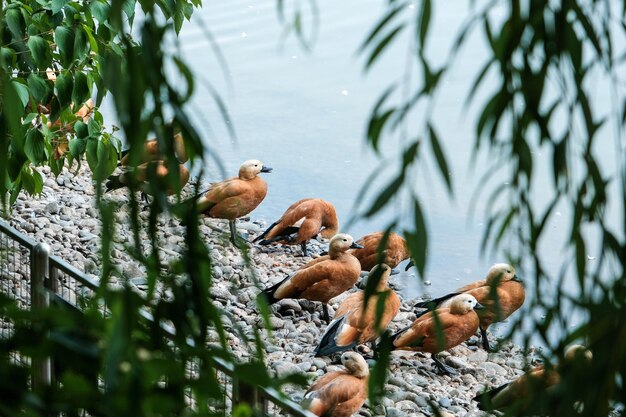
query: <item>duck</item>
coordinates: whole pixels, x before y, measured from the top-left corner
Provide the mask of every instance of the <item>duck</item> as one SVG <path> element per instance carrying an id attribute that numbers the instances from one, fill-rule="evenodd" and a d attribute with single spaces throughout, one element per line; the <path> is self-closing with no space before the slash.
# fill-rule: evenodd
<path id="1" fill-rule="evenodd" d="M 360 410 L 367 397 L 367 390 L 369 375 L 369 369 L 366 361 L 361 355 L 355 352 L 350 351 L 342 353 L 341 362 L 345 370 L 329 372 L 317 379 L 304 395 L 303 406 L 317 416 L 338 417 L 348 417 Z"/>
<path id="2" fill-rule="evenodd" d="M 395 269 L 399 263 L 404 260 L 409 258 L 410 256 L 406 240 L 397 234 L 392 232 L 389 233 L 385 249 L 382 252 L 383 258 L 379 260 L 379 247 L 386 232 L 379 231 L 364 236 L 356 241 L 364 248 L 350 251 L 359 261 L 363 271 L 370 271 L 376 265 L 381 262 L 386 264 Z"/>
<path id="3" fill-rule="evenodd" d="M 139 162 L 139 164 L 152 161 L 164 159 L 159 146 L 158 140 L 155 137 L 146 141 L 143 146 L 143 153 Z M 174 153 L 179 163 L 183 164 L 187 162 L 189 158 L 185 146 L 184 139 L 182 133 L 178 132 L 172 136 Z M 123 166 L 128 166 L 130 163 L 130 149 L 122 150 L 122 157 L 118 165 Z"/>
<path id="4" fill-rule="evenodd" d="M 164 161 L 145 162 L 135 168 L 130 168 L 123 172 L 117 175 L 111 175 L 108 179 L 105 185 L 106 188 L 105 193 L 130 185 L 133 180 L 133 176 L 135 181 L 141 185 L 142 195 L 141 193 L 142 200 L 147 201 L 146 191 L 148 191 L 147 183 L 149 170 L 154 168 L 157 178 L 164 179 L 169 175 L 169 168 Z M 181 190 L 188 182 L 190 174 L 187 168 L 182 164 L 178 164 L 179 171 L 178 175 L 179 183 L 176 187 L 168 187 L 165 191 L 169 196 Z"/>
<path id="5" fill-rule="evenodd" d="M 545 393 L 554 395 L 556 385 L 560 383 L 562 373 L 567 372 L 569 377 L 573 376 L 572 372 L 578 372 L 578 375 L 584 375 L 586 366 L 591 363 L 593 356 L 592 352 L 583 345 L 576 344 L 571 346 L 566 350 L 562 361 L 558 367 L 539 365 L 510 382 L 482 393 L 472 399 L 478 403 L 478 408 L 487 411 L 496 410 L 507 411 L 515 411 L 515 415 L 526 414 L 527 409 L 539 403 L 531 398 L 540 390 Z M 534 414 L 538 411 L 534 408 L 530 412 Z"/>
<path id="6" fill-rule="evenodd" d="M 449 306 L 450 299 L 456 295 L 463 293 L 470 294 L 476 298 L 478 302 L 485 306 L 485 310 L 479 313 L 480 321 L 480 328 L 483 348 L 487 351 L 492 351 L 487 336 L 487 328 L 493 323 L 503 321 L 523 305 L 525 298 L 525 289 L 522 281 L 517 275 L 514 267 L 505 263 L 500 263 L 492 265 L 484 279 L 476 281 L 458 289 L 454 292 L 433 300 L 416 304 L 416 308 L 430 308 L 434 306 L 441 307 Z M 495 294 L 493 298 L 492 289 L 495 285 Z"/>
<path id="7" fill-rule="evenodd" d="M 267 245 L 272 243 L 293 244 L 299 244 L 302 250 L 303 256 L 307 256 L 307 248 L 306 244 L 310 239 L 315 238 L 318 234 L 327 239 L 337 234 L 339 228 L 339 224 L 335 208 L 331 203 L 325 200 L 317 198 L 306 198 L 298 201 L 291 205 L 276 222 L 272 224 L 260 235 L 253 242 L 259 242 L 260 245 Z"/>
<path id="8" fill-rule="evenodd" d="M 258 175 L 262 173 L 270 173 L 273 169 L 258 160 L 247 160 L 240 167 L 238 176 L 212 184 L 208 190 L 204 191 L 197 197 L 190 199 L 185 203 L 195 199 L 198 213 L 202 213 L 214 218 L 228 219 L 232 242 L 237 245 L 237 234 L 235 222 L 237 218 L 247 215 L 257 207 L 265 198 L 268 187 L 266 182 Z"/>
<path id="9" fill-rule="evenodd" d="M 343 300 L 337 309 L 333 320 L 328 326 L 319 344 L 315 350 L 315 356 L 327 356 L 335 352 L 339 352 L 351 349 L 357 345 L 375 341 L 384 331 L 399 311 L 401 303 L 396 293 L 388 287 L 388 280 L 391 273 L 391 267 L 385 264 L 379 264 L 370 270 L 369 280 L 379 279 L 373 294 L 367 300 L 365 305 L 365 291 L 358 291 L 351 294 Z M 379 300 L 382 300 L 384 307 L 377 322 L 377 312 Z"/>
<path id="10" fill-rule="evenodd" d="M 409 326 L 397 332 L 390 337 L 391 350 L 403 350 L 425 352 L 431 353 L 435 365 L 445 374 L 456 374 L 455 370 L 444 364 L 438 359 L 437 354 L 460 344 L 476 333 L 479 325 L 479 319 L 476 311 L 484 308 L 471 294 L 461 294 L 452 298 L 449 307 L 440 307 L 432 311 L 428 311 L 421 315 Z M 438 328 L 443 334 L 438 334 Z"/>
<path id="11" fill-rule="evenodd" d="M 322 302 L 323 306 L 324 319 L 329 322 L 328 304 L 329 300 L 341 294 L 352 287 L 360 277 L 360 265 L 357 259 L 346 251 L 351 248 L 360 248 L 351 235 L 340 233 L 331 238 L 329 245 L 329 254 L 310 261 L 293 274 L 288 275 L 281 281 L 263 290 L 260 294 L 268 304 L 272 304 L 282 299 L 288 298 L 303 299 Z"/>

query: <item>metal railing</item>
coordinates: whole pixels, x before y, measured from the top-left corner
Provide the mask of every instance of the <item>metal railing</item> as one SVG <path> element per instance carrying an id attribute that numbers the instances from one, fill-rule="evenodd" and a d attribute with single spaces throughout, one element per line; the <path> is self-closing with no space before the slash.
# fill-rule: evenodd
<path id="1" fill-rule="evenodd" d="M 0 219 L 0 291 L 14 300 L 19 308 L 45 307 L 49 305 L 53 297 L 80 310 L 88 299 L 94 298 L 98 284 L 82 272 L 57 256 L 51 255 L 49 246 L 44 243 L 39 243 L 14 229 L 4 221 Z M 213 361 L 219 379 L 224 385 L 224 400 L 221 406 L 225 415 L 239 403 L 246 403 L 268 415 L 291 415 L 297 417 L 315 417 L 312 413 L 303 409 L 296 403 L 286 398 L 276 390 L 271 388 L 249 386 L 240 382 L 231 363 L 215 357 Z M 54 384 L 53 358 L 34 360 L 32 364 L 32 387 Z M 0 337 L 7 337 L 12 330 L 12 325 L 0 316 Z M 159 324 L 165 336 L 174 339 L 175 330 L 163 322 Z M 15 353 L 12 358 L 25 364 L 29 364 L 29 359 Z M 153 321 L 152 315 L 144 311 L 143 316 L 148 320 Z M 102 304 L 102 313 L 106 313 L 106 306 Z M 188 370 L 193 373 L 193 369 Z"/>

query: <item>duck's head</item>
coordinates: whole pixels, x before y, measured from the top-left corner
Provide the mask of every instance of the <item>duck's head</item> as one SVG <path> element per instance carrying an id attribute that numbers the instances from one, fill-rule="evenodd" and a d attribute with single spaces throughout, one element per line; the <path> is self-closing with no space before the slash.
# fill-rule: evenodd
<path id="1" fill-rule="evenodd" d="M 456 296 L 451 299 L 450 308 L 451 313 L 456 314 L 465 314 L 473 310 L 479 310 L 484 308 L 472 295 L 468 294 L 461 294 Z"/>
<path id="2" fill-rule="evenodd" d="M 341 362 L 352 375 L 359 378 L 363 378 L 369 375 L 369 368 L 367 363 L 361 355 L 356 352 L 349 351 L 343 353 L 341 357 Z"/>
<path id="3" fill-rule="evenodd" d="M 577 360 L 578 357 L 585 361 L 589 362 L 593 359 L 593 355 L 591 351 L 582 345 L 576 344 L 572 345 L 565 351 L 564 358 L 566 361 L 570 361 Z"/>
<path id="4" fill-rule="evenodd" d="M 239 170 L 239 179 L 249 180 L 254 178 L 260 173 L 270 173 L 272 170 L 272 168 L 264 165 L 261 161 L 257 160 L 249 160 L 244 162 L 241 166 Z"/>
<path id="5" fill-rule="evenodd" d="M 344 252 L 351 248 L 358 249 L 363 248 L 363 246 L 355 242 L 352 236 L 347 234 L 341 233 L 332 237 L 329 244 L 329 253 L 337 253 Z"/>
<path id="6" fill-rule="evenodd" d="M 486 279 L 487 284 L 495 284 L 502 283 L 508 281 L 514 281 L 522 283 L 522 280 L 516 274 L 515 268 L 509 264 L 503 263 L 499 263 L 493 265 L 489 270 L 487 274 Z"/>

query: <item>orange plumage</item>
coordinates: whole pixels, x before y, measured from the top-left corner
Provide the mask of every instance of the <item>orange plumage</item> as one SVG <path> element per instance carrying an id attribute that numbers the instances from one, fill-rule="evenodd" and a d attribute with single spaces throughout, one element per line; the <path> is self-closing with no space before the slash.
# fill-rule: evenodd
<path id="1" fill-rule="evenodd" d="M 353 240 L 351 236 L 344 234 L 337 234 L 331 240 L 329 246 L 329 256 L 321 257 L 310 262 L 278 283 L 266 289 L 262 293 L 270 304 L 285 298 L 297 298 L 323 302 L 325 318 L 328 322 L 328 314 L 326 305 L 328 301 L 347 290 L 355 284 L 359 277 L 360 267 L 358 260 L 346 251 L 352 247 L 360 247 Z"/>
<path id="2" fill-rule="evenodd" d="M 370 271 L 370 276 L 376 273 L 382 273 L 374 294 L 369 297 L 365 307 L 365 291 L 358 291 L 345 298 L 336 310 L 334 319 L 327 328 L 320 343 L 316 349 L 316 356 L 325 356 L 335 352 L 346 350 L 363 343 L 372 342 L 383 332 L 399 311 L 400 305 L 400 300 L 394 291 L 387 286 L 391 270 L 388 265 L 381 264 Z M 384 308 L 377 324 L 377 308 L 379 300 L 384 297 Z"/>
<path id="3" fill-rule="evenodd" d="M 143 153 L 139 162 L 140 163 L 150 162 L 151 161 L 167 159 L 167 155 L 163 155 L 160 149 L 157 139 L 149 139 L 144 144 Z M 189 159 L 187 154 L 183 137 L 181 133 L 177 133 L 172 136 L 174 152 L 179 163 L 185 163 Z M 120 161 L 120 165 L 125 166 L 129 165 L 130 161 L 130 155 L 127 150 L 123 152 L 123 156 Z"/>
<path id="4" fill-rule="evenodd" d="M 309 388 L 305 394 L 303 402 L 308 409 L 317 416 L 340 417 L 348 417 L 353 415 L 361 408 L 367 397 L 367 388 L 369 373 L 367 364 L 361 355 L 355 352 L 344 352 L 340 360 L 347 370 L 329 372 L 321 377 Z"/>
<path id="5" fill-rule="evenodd" d="M 369 271 L 377 264 L 382 262 L 394 268 L 402 261 L 410 257 L 406 241 L 400 236 L 395 233 L 390 233 L 384 249 L 382 252 L 382 260 L 379 259 L 379 255 L 380 247 L 384 234 L 383 232 L 376 232 L 364 236 L 356 242 L 364 247 L 361 249 L 352 250 L 351 253 L 360 261 L 362 270 Z"/>
<path id="6" fill-rule="evenodd" d="M 398 332 L 392 336 L 392 350 L 405 350 L 425 352 L 431 353 L 436 365 L 445 373 L 455 373 L 450 368 L 444 365 L 437 359 L 436 354 L 444 350 L 452 348 L 465 341 L 475 333 L 479 325 L 479 318 L 474 310 L 483 308 L 474 297 L 468 294 L 456 295 L 452 300 L 449 307 L 441 307 L 420 316 L 408 327 Z"/>
<path id="7" fill-rule="evenodd" d="M 267 184 L 258 174 L 271 172 L 272 168 L 264 165 L 259 160 L 248 160 L 241 165 L 238 176 L 211 185 L 210 189 L 200 195 L 196 201 L 196 206 L 199 213 L 203 213 L 214 218 L 220 218 L 229 220 L 232 243 L 236 243 L 236 233 L 235 220 L 253 211 L 263 200 L 267 193 Z"/>
<path id="8" fill-rule="evenodd" d="M 485 279 L 474 282 L 460 288 L 455 292 L 428 302 L 418 303 L 415 307 L 426 307 L 433 305 L 440 307 L 448 307 L 450 298 L 457 294 L 466 293 L 474 296 L 479 303 L 485 306 L 485 310 L 479 313 L 483 346 L 486 350 L 490 350 L 486 332 L 487 328 L 493 323 L 505 320 L 514 312 L 522 306 L 525 299 L 525 290 L 521 279 L 517 276 L 513 267 L 507 264 L 502 263 L 493 265 L 490 269 Z"/>
<path id="9" fill-rule="evenodd" d="M 537 395 L 538 390 L 545 393 L 560 382 L 562 373 L 565 369 L 579 371 L 579 376 L 585 376 L 585 366 L 591 362 L 592 356 L 591 351 L 580 345 L 573 345 L 566 351 L 562 362 L 558 368 L 539 365 L 516 379 L 510 382 L 476 396 L 474 400 L 478 402 L 478 407 L 483 410 L 503 410 L 515 411 L 515 415 L 523 413 L 534 403 L 533 396 Z"/>
<path id="10" fill-rule="evenodd" d="M 118 175 L 113 175 L 109 177 L 106 186 L 106 192 L 127 186 L 131 183 L 131 175 L 136 182 L 145 184 L 148 179 L 148 171 L 153 168 L 158 179 L 165 179 L 169 173 L 169 169 L 164 161 L 155 161 L 142 164 L 133 169 L 128 170 Z M 190 174 L 187 168 L 183 164 L 178 164 L 179 174 L 178 172 L 179 182 L 176 187 L 170 186 L 164 190 L 169 195 L 173 194 L 179 191 L 185 186 L 189 179 Z M 149 189 L 145 186 L 142 186 L 142 191 L 146 192 Z"/>
<path id="11" fill-rule="evenodd" d="M 330 202 L 320 199 L 313 199 L 309 198 L 300 200 L 289 207 L 284 213 L 279 220 L 270 225 L 266 231 L 255 239 L 254 242 L 260 241 L 260 245 L 266 245 L 271 243 L 294 244 L 300 244 L 304 255 L 307 255 L 306 242 L 319 234 L 325 238 L 329 238 L 335 235 L 339 228 L 339 224 L 334 206 Z"/>

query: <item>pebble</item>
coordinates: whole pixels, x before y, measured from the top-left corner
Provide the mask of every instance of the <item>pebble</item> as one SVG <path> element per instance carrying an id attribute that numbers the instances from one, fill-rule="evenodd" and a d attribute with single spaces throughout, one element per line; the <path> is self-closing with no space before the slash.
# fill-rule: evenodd
<path id="1" fill-rule="evenodd" d="M 472 398 L 485 387 L 496 387 L 520 374 L 526 362 L 519 347 L 505 343 L 496 354 L 488 354 L 483 351 L 478 337 L 472 337 L 466 345 L 441 354 L 446 363 L 460 370 L 461 375 L 452 378 L 435 373 L 427 355 L 404 352 L 392 355 L 386 395 L 378 405 L 362 409 L 359 415 L 397 417 L 431 415 L 429 400 L 441 407 L 440 415 L 481 416 Z M 255 301 L 259 289 L 252 283 L 259 282 L 261 287 L 274 283 L 316 257 L 327 248 L 327 242 L 311 241 L 308 246 L 311 257 L 300 257 L 300 248 L 279 245 L 250 248 L 251 265 L 247 265 L 244 258 L 217 230 L 228 231 L 228 224 L 222 220 L 201 218 L 199 228 L 211 257 L 213 277 L 210 293 L 215 305 L 225 310 L 224 323 L 235 357 L 246 360 L 250 357 L 249 343 L 241 338 L 243 333 L 253 339 L 254 332 L 264 326 Z M 102 234 L 99 213 L 94 204 L 95 194 L 88 167 L 85 162 L 78 175 L 66 172 L 55 179 L 47 168 L 42 168 L 46 188 L 44 196 L 33 198 L 20 194 L 10 224 L 35 239 L 47 242 L 58 256 L 97 279 L 102 267 L 99 258 L 99 247 Z M 318 377 L 339 367 L 332 365 L 329 358 L 314 358 L 314 349 L 327 325 L 320 317 L 321 306 L 317 303 L 287 299 L 274 305 L 269 320 L 273 332 L 261 331 L 268 367 L 279 377 L 296 374 Z M 120 282 L 128 279 L 140 294 L 147 288 L 145 269 L 128 255 L 125 248 L 135 240 L 129 226 L 130 212 L 127 208 L 128 196 L 123 190 L 105 194 L 105 198 L 120 208 L 115 211 L 116 229 L 110 253 L 111 261 L 121 273 L 119 277 L 111 277 L 108 287 L 122 289 Z M 164 214 L 158 218 L 158 237 L 162 263 L 166 269 L 180 259 L 185 240 L 185 228 L 179 225 L 179 221 Z M 413 299 L 403 304 L 391 327 L 397 329 L 408 325 L 415 319 Z M 0 280 L 5 280 L 18 299 L 23 285 L 21 271 L 0 271 Z M 238 222 L 238 229 L 255 237 L 265 229 L 267 223 L 261 219 L 249 219 Z M 295 401 L 302 398 L 307 387 L 290 387 L 284 389 Z M 333 299 L 329 306 L 331 316 L 345 295 Z M 210 329 L 209 340 L 214 343 L 220 342 L 217 333 Z M 156 288 L 156 293 L 165 297 L 172 296 L 171 291 Z M 74 299 L 83 294 L 80 288 L 67 294 Z M 141 231 L 140 240 L 147 241 L 147 231 Z M 147 221 L 148 211 L 141 211 L 140 218 Z"/>

